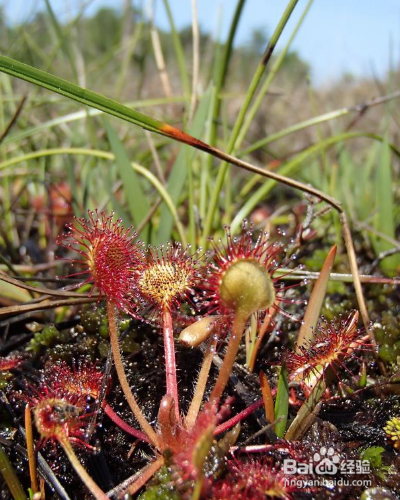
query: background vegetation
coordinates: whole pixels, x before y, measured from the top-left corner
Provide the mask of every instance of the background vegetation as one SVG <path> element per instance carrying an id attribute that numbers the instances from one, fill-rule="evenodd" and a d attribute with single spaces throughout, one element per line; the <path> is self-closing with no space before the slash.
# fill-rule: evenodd
<path id="1" fill-rule="evenodd" d="M 1 53 L 123 102 L 153 117 L 188 131 L 193 135 L 251 162 L 312 184 L 343 203 L 354 228 L 368 244 L 371 259 L 381 252 L 397 247 L 396 230 L 399 224 L 398 160 L 399 112 L 397 101 L 379 97 L 395 92 L 399 74 L 393 70 L 384 81 L 355 79 L 350 74 L 328 86 L 315 89 L 308 76 L 311 68 L 288 45 L 269 62 L 259 96 L 252 103 L 236 140 L 232 142 L 232 130 L 268 41 L 268 34 L 255 29 L 250 44 L 234 47 L 235 22 L 229 40 L 216 41 L 204 33 L 195 34 L 195 60 L 193 56 L 193 31 L 191 26 L 177 33 L 171 16 L 171 32 L 156 31 L 144 14 L 128 2 L 124 12 L 103 8 L 89 18 L 83 11 L 67 24 L 59 24 L 48 1 L 47 9 L 22 26 L 9 26 L 0 14 L 0 47 Z M 1 149 L 3 244 L 9 255 L 15 254 L 21 242 L 37 246 L 36 259 L 51 259 L 52 242 L 60 227 L 56 215 L 70 207 L 78 216 L 95 207 L 113 209 L 128 223 L 143 226 L 142 238 L 155 243 L 171 238 L 189 240 L 194 246 L 205 245 L 207 235 L 220 231 L 223 223 L 232 224 L 236 233 L 242 219 L 250 217 L 263 226 L 266 215 L 273 215 L 270 222 L 295 224 L 292 208 L 298 203 L 301 212 L 308 203 L 302 194 L 241 171 L 229 169 L 223 183 L 214 185 L 221 165 L 207 156 L 113 119 L 106 120 L 95 111 L 2 74 L 0 78 L 0 130 L 5 130 L 12 120 L 22 99 L 27 98 L 18 117 L 2 140 Z M 328 213 L 321 218 L 320 234 L 337 236 L 340 230 L 336 214 Z M 382 260 L 383 270 L 392 275 L 399 262 L 396 256 Z M 129 167 L 130 160 L 147 170 L 146 175 Z M 132 199 L 132 182 L 136 185 Z"/>

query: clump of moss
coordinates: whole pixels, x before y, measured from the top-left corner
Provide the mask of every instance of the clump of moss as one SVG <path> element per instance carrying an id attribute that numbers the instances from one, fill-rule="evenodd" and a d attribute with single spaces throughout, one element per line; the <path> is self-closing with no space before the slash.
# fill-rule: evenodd
<path id="1" fill-rule="evenodd" d="M 26 348 L 27 351 L 32 352 L 34 356 L 38 356 L 43 349 L 53 347 L 54 345 L 62 343 L 63 344 L 69 343 L 71 339 L 69 332 L 64 330 L 60 331 L 53 325 L 49 325 L 44 328 L 40 331 L 35 333 L 33 337 Z"/>
<path id="2" fill-rule="evenodd" d="M 400 356 L 400 316 L 395 314 L 393 310 L 383 311 L 380 324 L 375 329 L 375 336 L 379 346 L 379 355 L 382 360 L 390 364 L 395 364 Z"/>
<path id="3" fill-rule="evenodd" d="M 139 497 L 139 500 L 179 500 L 182 498 L 175 489 L 173 485 L 172 477 L 170 472 L 168 468 L 164 466 L 160 470 L 154 478 L 151 485 L 147 488 L 145 492 Z"/>

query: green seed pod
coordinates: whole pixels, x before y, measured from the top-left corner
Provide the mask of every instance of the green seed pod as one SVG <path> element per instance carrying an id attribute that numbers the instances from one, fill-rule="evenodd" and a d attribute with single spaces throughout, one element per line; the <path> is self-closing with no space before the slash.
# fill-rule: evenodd
<path id="1" fill-rule="evenodd" d="M 253 313 L 260 310 L 264 310 L 273 305 L 276 297 L 274 285 L 270 275 L 268 271 L 256 261 L 242 259 L 236 262 L 229 267 L 222 276 L 219 293 L 221 302 L 227 309 L 234 310 L 237 315 L 247 318 Z"/>

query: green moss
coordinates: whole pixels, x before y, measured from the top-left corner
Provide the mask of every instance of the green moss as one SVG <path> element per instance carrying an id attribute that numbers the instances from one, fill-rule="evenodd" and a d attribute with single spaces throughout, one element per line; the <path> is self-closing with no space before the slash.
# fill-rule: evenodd
<path id="1" fill-rule="evenodd" d="M 140 495 L 139 500 L 181 500 L 181 496 L 177 493 L 173 485 L 173 480 L 169 471 L 167 467 L 162 467 L 144 493 Z"/>
<path id="2" fill-rule="evenodd" d="M 135 341 L 136 333 L 135 331 L 131 331 L 122 338 L 121 343 L 121 348 L 124 354 L 132 354 L 138 352 L 140 349 L 140 345 Z"/>
<path id="3" fill-rule="evenodd" d="M 13 376 L 11 372 L 7 371 L 0 373 L 0 390 L 5 390 L 7 386 L 9 381 L 12 377 Z"/>
<path id="4" fill-rule="evenodd" d="M 50 325 L 45 327 L 42 331 L 35 333 L 34 336 L 30 341 L 26 349 L 28 351 L 32 352 L 35 356 L 39 354 L 42 349 L 52 347 L 58 343 L 68 343 L 71 337 L 68 331 L 59 331 L 54 325 Z"/>
<path id="5" fill-rule="evenodd" d="M 91 307 L 85 307 L 81 309 L 80 316 L 80 323 L 84 329 L 87 333 L 92 334 L 100 333 L 104 338 L 108 338 L 108 324 L 107 315 L 104 307 L 99 306 L 94 309 Z"/>
<path id="6" fill-rule="evenodd" d="M 387 344 L 384 344 L 379 347 L 379 351 L 378 352 L 381 359 L 386 362 L 394 362 L 395 360 L 394 352 L 393 347 Z"/>
<path id="7" fill-rule="evenodd" d="M 350 310 L 354 308 L 354 305 L 350 299 L 345 298 L 345 299 L 341 298 L 341 300 L 336 299 L 330 295 L 326 295 L 323 307 L 320 314 L 330 321 L 334 319 L 335 317 L 345 313 Z"/>

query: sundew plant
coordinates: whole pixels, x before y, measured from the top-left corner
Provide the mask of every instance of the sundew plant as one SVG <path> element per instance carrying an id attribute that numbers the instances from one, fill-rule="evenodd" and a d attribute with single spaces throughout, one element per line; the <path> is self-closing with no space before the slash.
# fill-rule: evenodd
<path id="1" fill-rule="evenodd" d="M 236 0 L 226 37 L 203 33 L 197 18 L 203 2 L 191 0 L 192 25 L 184 30 L 176 29 L 176 2 L 125 2 L 120 10 L 103 7 L 93 13 L 83 3 L 67 22 L 55 12 L 55 2 L 45 1 L 43 9 L 20 25 L 10 23 L 0 10 L 0 487 L 1 497 L 17 500 L 80 499 L 262 500 L 267 499 L 395 499 L 399 497 L 400 401 L 398 384 L 400 371 L 399 250 L 399 225 L 398 72 L 394 67 L 383 81 L 343 77 L 324 89 L 312 84 L 310 67 L 291 46 L 299 30 L 305 28 L 314 0 L 282 2 L 279 21 L 267 33 L 257 29 L 246 46 L 235 41 L 247 1 Z M 155 22 L 157 9 L 164 10 L 170 28 L 162 31 Z"/>

